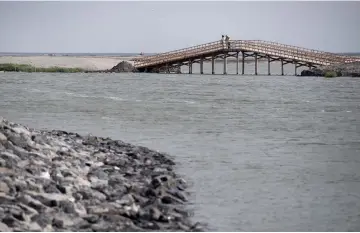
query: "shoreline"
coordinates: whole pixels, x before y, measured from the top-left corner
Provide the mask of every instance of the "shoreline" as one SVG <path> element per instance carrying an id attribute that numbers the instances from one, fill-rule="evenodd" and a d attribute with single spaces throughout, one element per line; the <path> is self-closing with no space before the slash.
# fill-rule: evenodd
<path id="1" fill-rule="evenodd" d="M 0 208 L 6 209 L 0 228 L 6 231 L 145 231 L 203 231 L 199 223 L 193 224 L 190 219 L 190 213 L 187 206 L 186 182 L 173 171 L 175 163 L 171 157 L 167 154 L 154 151 L 145 147 L 137 146 L 118 140 L 114 140 L 90 135 L 86 136 L 60 130 L 42 130 L 32 129 L 20 124 L 14 123 L 0 117 L 0 172 L 6 175 L 0 176 L 0 190 L 3 194 Z"/>
<path id="2" fill-rule="evenodd" d="M 131 63 L 131 59 L 136 57 L 110 57 L 78 56 L 71 57 L 69 56 L 0 56 L 0 64 L 8 64 L 29 65 L 38 68 L 63 67 L 61 68 L 79 68 L 85 70 L 91 71 L 104 70 L 110 69 L 119 63 L 123 61 L 127 61 Z"/>
<path id="3" fill-rule="evenodd" d="M 140 57 L 138 56 L 127 57 L 103 56 L 48 56 L 42 55 L 44 56 L 0 56 L 0 71 L 13 72 L 18 71 L 17 67 L 21 66 L 23 67 L 27 66 L 27 68 L 19 71 L 30 72 L 61 72 L 70 73 L 79 72 L 83 73 L 88 72 L 93 73 L 100 72 L 98 73 L 109 72 L 114 67 L 120 63 L 124 61 L 129 63 L 133 65 L 135 63 L 131 60 Z M 7 70 L 1 69 L 1 65 L 6 65 L 14 67 Z M 249 63 L 254 62 L 254 58 L 247 58 L 244 63 Z M 228 58 L 228 63 L 232 63 L 236 62 L 236 58 Z M 220 59 L 216 59 L 215 62 L 216 63 L 224 62 Z M 259 63 L 263 61 L 262 59 L 259 59 Z M 70 69 L 74 69 L 71 72 Z"/>
<path id="4" fill-rule="evenodd" d="M 322 66 L 308 70 L 304 70 L 301 72 L 301 76 L 313 76 L 329 78 L 342 77 L 360 77 L 360 61 L 356 61 L 358 62 L 343 63 L 330 65 L 331 66 Z"/>

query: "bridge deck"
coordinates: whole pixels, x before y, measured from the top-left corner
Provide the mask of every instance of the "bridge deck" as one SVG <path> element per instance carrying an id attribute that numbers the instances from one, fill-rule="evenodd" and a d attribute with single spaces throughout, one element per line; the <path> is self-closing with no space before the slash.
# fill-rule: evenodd
<path id="1" fill-rule="evenodd" d="M 181 62 L 222 54 L 225 54 L 233 52 L 252 52 L 264 57 L 268 57 L 282 59 L 292 62 L 299 62 L 314 65 L 330 65 L 336 63 L 359 61 L 359 59 L 351 56 L 345 56 L 317 50 L 309 49 L 272 42 L 257 40 L 230 40 L 230 46 L 223 45 L 221 41 L 212 42 L 187 48 L 140 58 L 134 59 L 136 68 L 145 68 L 158 67 L 175 64 Z"/>

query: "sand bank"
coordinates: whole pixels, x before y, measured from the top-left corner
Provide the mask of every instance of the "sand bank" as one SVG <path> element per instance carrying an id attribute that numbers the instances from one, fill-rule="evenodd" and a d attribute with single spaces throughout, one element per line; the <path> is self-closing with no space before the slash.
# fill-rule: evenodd
<path id="1" fill-rule="evenodd" d="M 6 63 L 23 64 L 28 64 L 37 67 L 42 67 L 46 68 L 56 66 L 61 67 L 72 68 L 76 67 L 77 68 L 81 68 L 87 70 L 103 70 L 110 69 L 122 61 L 128 61 L 135 57 L 105 57 L 83 56 L 74 57 L 68 56 L 0 56 L 0 64 Z"/>

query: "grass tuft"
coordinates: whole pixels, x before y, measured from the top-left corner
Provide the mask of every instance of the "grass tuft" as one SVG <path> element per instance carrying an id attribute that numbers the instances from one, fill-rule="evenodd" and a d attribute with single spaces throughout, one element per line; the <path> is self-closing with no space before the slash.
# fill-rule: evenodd
<path id="1" fill-rule="evenodd" d="M 3 63 L 5 64 L 0 64 L 0 71 L 11 72 L 39 72 L 58 73 L 76 73 L 83 72 L 87 71 L 81 68 L 73 68 L 57 67 L 57 66 L 45 68 L 43 67 L 35 67 L 31 65 L 25 64 L 24 64 L 23 64 Z"/>
<path id="2" fill-rule="evenodd" d="M 334 71 L 327 71 L 324 75 L 325 78 L 332 78 L 337 77 L 337 73 Z"/>

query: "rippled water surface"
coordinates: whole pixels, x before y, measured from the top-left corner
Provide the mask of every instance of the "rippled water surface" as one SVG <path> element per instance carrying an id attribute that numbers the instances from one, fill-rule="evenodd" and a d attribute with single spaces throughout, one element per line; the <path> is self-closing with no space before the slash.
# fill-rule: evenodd
<path id="1" fill-rule="evenodd" d="M 360 231 L 360 79 L 350 78 L 329 79 L 308 77 L 280 76 L 191 75 L 123 74 L 42 74 L 0 73 L 0 116 L 37 128 L 52 128 L 111 137 L 170 153 L 178 163 L 178 171 L 192 183 L 191 208 L 195 209 L 195 220 L 208 222 L 211 229 L 217 231 Z"/>

